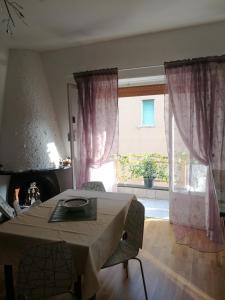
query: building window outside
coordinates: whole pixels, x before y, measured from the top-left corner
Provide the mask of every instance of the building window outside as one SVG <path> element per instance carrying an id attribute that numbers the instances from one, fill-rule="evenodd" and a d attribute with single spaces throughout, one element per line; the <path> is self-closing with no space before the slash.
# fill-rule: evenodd
<path id="1" fill-rule="evenodd" d="M 154 99 L 150 99 L 146 100 L 142 100 L 142 126 L 145 127 L 151 127 L 155 126 L 155 114 Z"/>

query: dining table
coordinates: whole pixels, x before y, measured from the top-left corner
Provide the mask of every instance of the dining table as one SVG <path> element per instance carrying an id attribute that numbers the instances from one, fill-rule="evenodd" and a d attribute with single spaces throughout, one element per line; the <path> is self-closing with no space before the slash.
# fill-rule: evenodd
<path id="1" fill-rule="evenodd" d="M 29 248 L 44 242 L 52 242 L 63 241 L 67 243 L 71 249 L 75 268 L 77 272 L 82 278 L 82 283 L 81 287 L 83 300 L 90 299 L 100 289 L 99 272 L 106 261 L 115 250 L 122 235 L 126 216 L 130 205 L 131 201 L 136 200 L 136 196 L 132 194 L 119 193 L 115 192 L 104 192 L 69 189 L 46 201 L 35 207 L 32 207 L 27 211 L 0 225 L 0 264 L 5 266 L 5 276 L 10 268 L 18 267 L 20 260 Z M 59 202 L 65 201 L 69 199 L 72 199 L 82 197 L 86 199 L 96 199 L 96 213 L 94 218 L 87 220 L 82 220 L 78 219 L 53 222 L 49 221 Z M 11 293 L 9 283 L 7 289 L 7 295 Z"/>

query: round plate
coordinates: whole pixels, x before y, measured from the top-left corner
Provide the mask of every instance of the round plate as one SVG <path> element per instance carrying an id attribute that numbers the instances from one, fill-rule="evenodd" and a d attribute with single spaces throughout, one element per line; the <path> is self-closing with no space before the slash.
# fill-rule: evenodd
<path id="1" fill-rule="evenodd" d="M 79 197 L 75 198 L 74 198 L 66 200 L 63 202 L 63 206 L 68 209 L 71 210 L 79 210 L 83 208 L 87 205 L 88 205 L 89 201 L 87 198 Z"/>

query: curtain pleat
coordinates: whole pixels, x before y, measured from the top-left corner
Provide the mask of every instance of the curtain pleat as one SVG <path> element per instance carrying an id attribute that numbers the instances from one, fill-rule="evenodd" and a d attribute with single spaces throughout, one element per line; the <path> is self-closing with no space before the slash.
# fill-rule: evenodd
<path id="1" fill-rule="evenodd" d="M 188 232 L 189 236 L 192 231 L 196 235 L 195 227 L 191 221 L 195 220 L 195 224 L 200 224 L 205 223 L 205 229 L 209 238 L 217 247 L 210 247 L 210 249 L 221 249 L 224 245 L 224 232 L 220 217 L 220 211 L 219 202 L 225 200 L 221 198 L 220 190 L 225 188 L 225 149 L 224 142 L 225 134 L 224 130 L 225 122 L 225 56 L 219 57 L 212 57 L 165 63 L 165 70 L 167 79 L 169 99 L 169 104 L 174 117 L 175 123 L 183 142 L 188 150 L 192 159 L 197 161 L 208 168 L 207 184 L 207 188 L 204 200 L 205 213 L 205 220 L 198 220 L 204 218 L 203 214 L 199 213 L 196 195 L 190 190 L 183 194 L 178 192 L 171 207 L 171 215 L 174 220 L 179 220 L 176 225 L 181 225 L 178 229 L 179 235 L 188 243 L 193 243 L 195 239 L 184 234 Z M 202 250 L 208 247 L 198 238 L 195 247 Z M 183 197 L 187 200 L 184 206 L 179 207 L 180 202 L 179 198 Z M 189 224 L 182 225 L 182 213 L 185 216 L 186 220 L 190 220 Z M 224 183 L 218 180 L 217 172 L 224 178 Z M 200 201 L 200 207 L 204 204 Z"/>
<path id="2" fill-rule="evenodd" d="M 74 76 L 77 86 L 78 92 L 78 104 L 79 108 L 78 119 L 78 132 L 77 136 L 78 148 L 78 173 L 76 177 L 77 187 L 80 188 L 83 183 L 90 180 L 90 168 L 97 168 L 109 161 L 113 151 L 117 148 L 115 144 L 117 131 L 118 111 L 118 70 L 114 68 L 112 69 L 90 71 L 79 73 L 75 73 Z"/>

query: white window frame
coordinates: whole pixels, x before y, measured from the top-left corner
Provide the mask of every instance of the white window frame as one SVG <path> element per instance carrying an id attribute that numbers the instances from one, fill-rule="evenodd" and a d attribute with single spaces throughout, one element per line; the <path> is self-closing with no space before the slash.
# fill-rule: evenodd
<path id="1" fill-rule="evenodd" d="M 141 123 L 140 127 L 143 128 L 155 128 L 156 126 L 155 110 L 155 99 L 142 99 L 141 102 Z M 144 125 L 143 122 L 144 106 L 144 101 L 153 101 L 154 105 L 154 125 Z"/>

